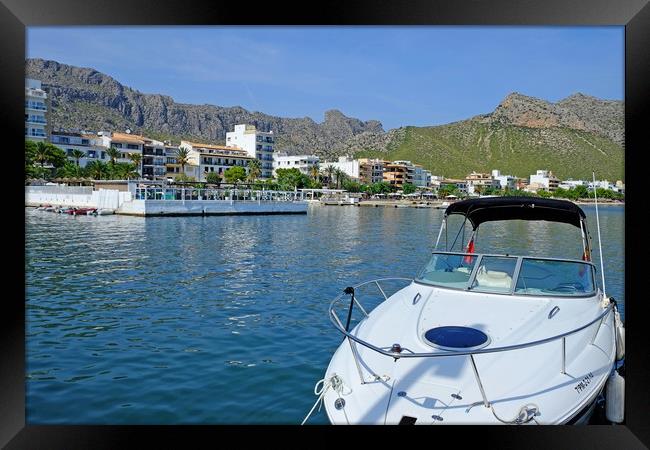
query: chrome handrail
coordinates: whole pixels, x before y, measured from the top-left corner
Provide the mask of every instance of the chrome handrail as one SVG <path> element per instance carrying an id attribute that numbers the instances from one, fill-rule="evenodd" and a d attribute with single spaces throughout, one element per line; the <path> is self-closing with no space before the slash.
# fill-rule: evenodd
<path id="1" fill-rule="evenodd" d="M 387 298 L 378 281 L 395 280 L 408 280 L 412 282 L 415 280 L 404 278 L 382 278 L 358 284 L 351 289 L 347 288 L 344 293 L 338 295 L 331 303 L 328 311 L 330 320 L 334 325 L 348 340 L 359 376 L 362 385 L 366 383 L 361 368 L 360 357 L 354 343 L 360 344 L 382 355 L 390 357 L 396 361 L 401 358 L 445 357 L 456 356 L 465 356 L 469 355 L 477 384 L 481 393 L 483 405 L 487 408 L 491 406 L 481 380 L 475 360 L 474 355 L 510 351 L 544 344 L 562 338 L 562 362 L 561 373 L 566 375 L 566 337 L 587 328 L 596 322 L 600 321 L 596 334 L 592 340 L 592 344 L 605 318 L 617 304 L 612 300 L 605 310 L 597 317 L 586 324 L 567 332 L 547 338 L 521 344 L 492 348 L 486 348 L 464 351 L 453 351 L 416 353 L 407 348 L 402 348 L 398 351 L 387 351 L 371 344 L 355 336 L 346 330 L 334 310 L 336 303 L 347 293 L 351 293 L 352 297 L 347 320 L 349 326 L 353 305 L 358 304 L 364 313 L 367 319 L 369 315 L 355 298 L 355 289 L 374 282 L 377 286 L 387 301 Z M 410 353 L 401 353 L 405 349 Z M 377 379 L 376 373 L 373 378 Z"/>
<path id="2" fill-rule="evenodd" d="M 330 304 L 328 312 L 330 320 L 338 331 L 348 338 L 382 355 L 397 359 L 404 358 L 438 357 L 455 356 L 462 356 L 510 351 L 544 344 L 565 337 L 583 330 L 597 322 L 603 320 L 615 306 L 611 302 L 606 309 L 597 317 L 586 324 L 567 332 L 547 338 L 525 343 L 493 348 L 488 348 L 466 351 L 451 351 L 437 352 L 415 353 L 396 353 L 384 350 L 353 335 L 337 323 L 338 316 L 334 310 L 335 304 L 341 300 L 345 294 L 339 294 Z M 364 282 L 353 287 L 356 288 L 375 282 L 390 280 L 405 280 L 414 281 L 409 278 L 383 278 Z"/>

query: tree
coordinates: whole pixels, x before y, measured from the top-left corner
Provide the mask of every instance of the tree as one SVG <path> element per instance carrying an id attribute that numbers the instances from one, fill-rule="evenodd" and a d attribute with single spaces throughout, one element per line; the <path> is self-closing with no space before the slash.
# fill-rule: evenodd
<path id="1" fill-rule="evenodd" d="M 589 192 L 586 186 L 582 185 L 579 185 L 574 188 L 573 187 L 574 194 L 576 199 L 582 198 L 586 198 L 590 196 Z"/>
<path id="2" fill-rule="evenodd" d="M 296 168 L 291 168 L 289 169 L 276 169 L 276 175 L 278 188 L 282 190 L 291 190 L 295 189 L 304 188 L 310 185 L 311 181 L 309 177 L 301 172 Z"/>
<path id="3" fill-rule="evenodd" d="M 406 195 L 414 193 L 416 191 L 416 187 L 413 184 L 409 183 L 405 183 L 402 187 L 403 193 Z"/>
<path id="4" fill-rule="evenodd" d="M 221 179 L 220 175 L 216 172 L 209 172 L 206 177 L 206 179 L 207 183 L 214 184 L 219 184 L 221 180 Z"/>
<path id="5" fill-rule="evenodd" d="M 240 166 L 233 166 L 228 169 L 224 172 L 224 176 L 225 180 L 229 183 L 235 183 L 239 181 L 242 181 L 246 179 L 246 172 L 244 168 Z"/>
<path id="6" fill-rule="evenodd" d="M 80 170 L 79 166 L 68 161 L 65 165 L 57 169 L 56 175 L 60 178 L 78 178 L 80 174 Z"/>
<path id="7" fill-rule="evenodd" d="M 339 189 L 343 181 L 347 178 L 347 174 L 339 168 L 337 168 L 334 173 L 336 177 L 336 188 Z"/>
<path id="8" fill-rule="evenodd" d="M 178 182 L 185 183 L 190 182 L 194 182 L 197 180 L 193 177 L 187 176 L 186 174 L 182 173 L 175 177 L 175 181 Z"/>
<path id="9" fill-rule="evenodd" d="M 327 176 L 327 184 L 329 188 L 331 188 L 331 184 L 333 180 L 334 175 L 336 171 L 336 167 L 330 164 L 324 169 Z"/>
<path id="10" fill-rule="evenodd" d="M 249 171 L 248 176 L 249 180 L 252 181 L 256 180 L 261 174 L 261 164 L 260 160 L 256 159 L 255 159 L 248 161 L 248 167 Z"/>
<path id="11" fill-rule="evenodd" d="M 113 147 L 110 147 L 110 148 L 106 150 L 106 154 L 109 156 L 110 162 L 110 163 L 114 165 L 119 157 L 120 157 L 120 151 Z"/>
<path id="12" fill-rule="evenodd" d="M 140 171 L 142 159 L 143 158 L 142 154 L 138 153 L 129 153 L 128 157 L 135 166 L 135 171 L 138 172 Z"/>
<path id="13" fill-rule="evenodd" d="M 49 155 L 48 160 L 55 168 L 59 168 L 64 166 L 68 161 L 67 155 L 66 155 L 65 151 L 49 143 L 45 145 L 49 148 Z"/>
<path id="14" fill-rule="evenodd" d="M 33 143 L 26 143 L 26 152 L 25 156 L 26 160 L 26 177 L 43 177 L 48 178 L 51 174 L 51 170 L 45 168 L 45 164 L 48 163 L 57 168 L 63 167 L 68 160 L 64 151 L 50 143 L 43 142 Z M 40 163 L 40 167 L 37 171 L 33 166 L 34 163 Z"/>
<path id="15" fill-rule="evenodd" d="M 314 164 L 314 165 L 310 167 L 310 174 L 314 181 L 318 182 L 319 180 L 320 170 L 318 164 Z"/>
<path id="16" fill-rule="evenodd" d="M 108 173 L 108 169 L 105 163 L 98 161 L 91 161 L 85 168 L 86 173 L 93 179 L 97 180 L 105 178 Z"/>
<path id="17" fill-rule="evenodd" d="M 184 169 L 189 160 L 189 151 L 187 148 L 183 147 L 179 147 L 179 148 L 176 152 L 176 157 L 177 163 L 181 165 L 181 170 L 184 175 Z"/>
<path id="18" fill-rule="evenodd" d="M 86 153 L 80 150 L 76 149 L 74 149 L 73 151 L 72 149 L 71 155 L 75 160 L 76 166 L 79 167 L 80 165 L 80 159 L 86 156 Z"/>
<path id="19" fill-rule="evenodd" d="M 362 192 L 366 186 L 363 185 L 355 181 L 349 180 L 345 180 L 343 183 L 343 187 L 346 191 L 355 193 L 358 192 Z"/>
<path id="20" fill-rule="evenodd" d="M 393 188 L 389 183 L 385 182 L 377 182 L 370 185 L 369 189 L 371 193 L 375 195 L 380 194 L 385 194 L 389 193 L 393 191 Z"/>
<path id="21" fill-rule="evenodd" d="M 537 191 L 537 195 L 542 198 L 548 198 L 552 197 L 553 194 L 550 192 L 545 190 L 541 190 L 541 189 Z"/>

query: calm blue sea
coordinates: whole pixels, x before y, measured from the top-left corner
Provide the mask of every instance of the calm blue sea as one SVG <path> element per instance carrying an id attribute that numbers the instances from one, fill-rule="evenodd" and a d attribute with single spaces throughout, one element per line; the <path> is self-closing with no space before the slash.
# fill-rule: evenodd
<path id="1" fill-rule="evenodd" d="M 315 402 L 313 390 L 341 339 L 326 316 L 329 301 L 348 285 L 386 276 L 413 277 L 428 260 L 444 211 L 432 209 L 315 206 L 306 215 L 273 216 L 142 218 L 121 216 L 75 217 L 26 209 L 27 422 L 35 424 L 299 424 Z M 482 225 L 476 252 L 525 249 L 527 253 L 580 258 L 579 230 L 566 224 L 511 222 Z M 624 314 L 624 206 L 600 207 L 608 294 L 615 296 Z M 595 245 L 597 241 L 595 207 L 584 206 Z M 327 423 L 323 410 L 313 416 L 309 423 Z"/>

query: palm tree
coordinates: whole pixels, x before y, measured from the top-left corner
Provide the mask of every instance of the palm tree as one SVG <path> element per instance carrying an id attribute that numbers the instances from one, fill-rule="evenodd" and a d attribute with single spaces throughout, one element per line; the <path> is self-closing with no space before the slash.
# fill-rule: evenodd
<path id="1" fill-rule="evenodd" d="M 176 153 L 176 157 L 177 163 L 181 165 L 181 169 L 183 174 L 184 174 L 184 168 L 187 163 L 188 163 L 189 157 L 189 151 L 187 148 L 183 147 L 179 147 L 179 148 Z"/>
<path id="2" fill-rule="evenodd" d="M 80 159 L 86 156 L 86 153 L 80 150 L 76 149 L 72 150 L 70 157 L 71 155 L 75 160 L 77 168 L 78 167 L 80 166 Z"/>
<path id="3" fill-rule="evenodd" d="M 256 180 L 261 174 L 261 165 L 260 160 L 256 159 L 255 159 L 248 161 L 248 168 L 249 170 L 248 177 L 250 181 Z"/>
<path id="4" fill-rule="evenodd" d="M 120 151 L 113 147 L 110 147 L 106 152 L 110 159 L 110 163 L 114 165 L 119 157 L 120 157 Z"/>
<path id="5" fill-rule="evenodd" d="M 318 165 L 319 164 L 314 164 L 316 165 L 311 166 L 310 170 L 310 174 L 314 180 L 314 181 L 318 181 L 319 176 L 320 172 Z"/>
<path id="6" fill-rule="evenodd" d="M 336 188 L 339 189 L 346 176 L 346 173 L 340 169 L 336 169 L 334 173 L 335 173 L 336 179 Z"/>
<path id="7" fill-rule="evenodd" d="M 333 179 L 334 173 L 335 175 L 336 170 L 335 166 L 331 165 L 328 165 L 325 169 L 325 173 L 327 174 L 328 182 L 328 187 L 331 188 L 331 184 Z"/>
<path id="8" fill-rule="evenodd" d="M 86 166 L 86 170 L 89 176 L 94 179 L 102 179 L 104 175 L 105 175 L 107 171 L 106 165 L 100 161 L 92 161 Z"/>
<path id="9" fill-rule="evenodd" d="M 34 160 L 40 163 L 42 169 L 45 163 L 50 159 L 50 149 L 48 144 L 44 142 L 37 142 L 34 154 Z"/>
<path id="10" fill-rule="evenodd" d="M 140 173 L 139 173 L 137 164 L 133 164 L 133 165 L 129 164 L 125 169 L 125 173 L 124 174 L 126 179 L 137 179 L 140 177 Z"/>
<path id="11" fill-rule="evenodd" d="M 138 172 L 140 171 L 142 159 L 142 154 L 138 153 L 129 153 L 128 157 L 135 166 L 135 171 Z"/>

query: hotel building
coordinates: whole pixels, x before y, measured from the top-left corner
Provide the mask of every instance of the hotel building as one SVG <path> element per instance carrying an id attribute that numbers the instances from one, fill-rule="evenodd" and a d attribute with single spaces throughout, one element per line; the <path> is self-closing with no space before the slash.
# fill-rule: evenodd
<path id="1" fill-rule="evenodd" d="M 414 169 L 413 176 L 413 183 L 416 187 L 423 188 L 427 188 L 431 186 L 431 172 L 423 168 L 422 166 L 416 164 L 413 165 Z"/>
<path id="2" fill-rule="evenodd" d="M 318 167 L 319 163 L 319 157 L 315 155 L 289 155 L 286 153 L 273 153 L 273 174 L 275 177 L 277 169 L 285 169 L 296 168 L 302 173 L 311 176 L 311 169 L 314 167 Z"/>
<path id="3" fill-rule="evenodd" d="M 487 188 L 495 188 L 499 187 L 499 182 L 493 178 L 490 174 L 473 172 L 466 177 L 467 188 L 467 192 L 471 194 L 483 192 Z"/>
<path id="4" fill-rule="evenodd" d="M 272 178 L 274 166 L 273 167 L 274 138 L 273 131 L 267 132 L 258 131 L 254 125 L 241 124 L 235 126 L 233 132 L 226 132 L 226 146 L 242 149 L 251 157 L 260 160 L 261 166 L 261 178 Z"/>
<path id="5" fill-rule="evenodd" d="M 383 180 L 396 188 L 401 189 L 405 183 L 413 184 L 413 179 L 414 169 L 410 162 L 408 164 L 404 161 L 396 161 L 384 165 Z"/>
<path id="6" fill-rule="evenodd" d="M 558 188 L 560 180 L 554 176 L 551 171 L 543 170 L 537 170 L 535 175 L 530 175 L 529 187 L 535 187 L 547 190 L 547 191 L 552 192 Z"/>
<path id="7" fill-rule="evenodd" d="M 195 143 L 187 141 L 181 141 L 180 148 L 186 148 L 189 152 L 188 159 L 188 163 L 185 168 L 186 175 L 195 177 L 197 181 L 206 182 L 208 173 L 216 173 L 223 177 L 223 173 L 228 169 L 232 167 L 243 167 L 248 174 L 248 163 L 256 158 L 243 149 L 232 146 L 224 146 L 208 144 Z"/>
<path id="8" fill-rule="evenodd" d="M 100 161 L 105 162 L 109 159 L 106 154 L 107 147 L 102 145 L 102 137 L 96 134 L 81 132 L 70 132 L 61 130 L 59 131 L 52 131 L 50 138 L 50 142 L 54 145 L 66 152 L 68 159 L 76 163 L 76 159 L 72 156 L 73 150 L 80 150 L 86 155 L 79 159 L 79 167 L 85 167 L 90 161 Z"/>
<path id="9" fill-rule="evenodd" d="M 116 161 L 117 163 L 132 163 L 129 155 L 134 153 L 142 155 L 140 166 L 136 169 L 144 179 L 155 180 L 164 178 L 167 172 L 166 168 L 165 147 L 164 143 L 144 136 L 133 134 L 128 131 L 126 133 L 112 132 L 99 132 L 98 135 L 101 136 L 103 146 L 107 148 L 111 147 L 116 149 L 121 153 Z"/>
<path id="10" fill-rule="evenodd" d="M 492 178 L 498 182 L 500 189 L 516 190 L 517 185 L 517 177 L 510 175 L 502 175 L 499 170 L 492 170 Z"/>
<path id="11" fill-rule="evenodd" d="M 361 183 L 366 184 L 371 184 L 376 183 L 384 181 L 383 180 L 384 165 L 389 162 L 383 160 L 363 158 L 358 160 L 359 162 L 359 179 Z"/>
<path id="12" fill-rule="evenodd" d="M 47 94 L 42 88 L 41 81 L 27 78 L 25 81 L 25 139 L 32 140 L 38 142 L 45 142 L 47 139 L 47 121 L 46 117 L 47 111 Z"/>

